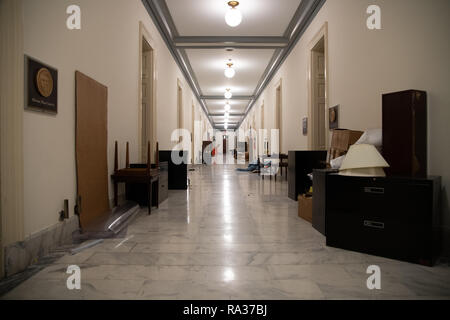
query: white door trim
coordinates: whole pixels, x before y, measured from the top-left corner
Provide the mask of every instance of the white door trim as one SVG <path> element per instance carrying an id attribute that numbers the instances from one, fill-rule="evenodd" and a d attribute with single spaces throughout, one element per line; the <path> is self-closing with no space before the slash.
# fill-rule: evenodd
<path id="1" fill-rule="evenodd" d="M 150 46 L 152 51 L 151 68 L 151 77 L 150 86 L 151 98 L 148 110 L 150 111 L 149 119 L 150 117 L 150 138 L 152 151 L 151 156 L 152 160 L 154 160 L 154 153 L 156 149 L 157 136 L 157 132 L 156 96 L 157 76 L 156 65 L 156 60 L 157 58 L 155 42 L 141 20 L 139 23 L 139 61 L 138 84 L 139 95 L 138 100 L 138 134 L 139 154 L 139 158 L 142 160 L 147 157 L 147 151 L 142 149 L 142 120 L 143 115 L 142 106 L 142 58 L 143 58 L 142 51 L 143 47 L 142 43 L 144 39 Z"/>
<path id="2" fill-rule="evenodd" d="M 325 138 L 325 144 L 328 149 L 329 143 L 329 132 L 328 118 L 329 96 L 329 75 L 328 42 L 328 22 L 325 22 L 320 29 L 312 39 L 309 44 L 308 49 L 308 99 L 308 149 L 311 150 L 315 148 L 313 137 L 314 114 L 313 109 L 314 105 L 313 90 L 312 80 L 313 80 L 312 68 L 313 50 L 317 43 L 323 38 L 324 40 L 325 69 Z"/>

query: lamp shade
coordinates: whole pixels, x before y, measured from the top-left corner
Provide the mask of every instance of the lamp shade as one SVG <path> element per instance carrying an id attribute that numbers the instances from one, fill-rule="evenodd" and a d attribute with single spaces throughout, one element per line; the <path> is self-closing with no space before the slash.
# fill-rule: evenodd
<path id="1" fill-rule="evenodd" d="M 339 175 L 350 176 L 371 177 L 384 177 L 385 175 L 383 168 L 379 167 L 374 167 L 370 168 L 365 168 L 349 169 L 341 170 L 339 171 Z"/>
<path id="2" fill-rule="evenodd" d="M 383 167 L 389 167 L 389 165 L 378 151 L 373 145 L 365 144 L 359 144 L 350 146 L 349 150 L 340 168 L 340 175 L 367 176 L 385 176 L 384 172 Z"/>

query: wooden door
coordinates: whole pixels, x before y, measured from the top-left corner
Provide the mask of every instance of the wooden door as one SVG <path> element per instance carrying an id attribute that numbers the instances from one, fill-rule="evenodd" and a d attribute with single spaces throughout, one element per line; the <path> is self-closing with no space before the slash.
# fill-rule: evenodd
<path id="1" fill-rule="evenodd" d="M 80 222 L 82 229 L 90 229 L 95 226 L 109 215 L 108 177 L 107 154 L 107 87 L 77 71 L 76 74 L 76 159 L 77 181 L 77 193 L 81 200 Z"/>
<path id="2" fill-rule="evenodd" d="M 314 93 L 314 104 L 313 108 L 314 116 L 314 135 L 315 145 L 317 149 L 321 150 L 326 148 L 326 142 L 325 115 L 325 107 L 326 103 L 325 88 L 326 84 L 325 79 L 325 57 L 323 52 L 313 51 L 313 70 L 314 74 L 313 77 L 314 81 L 313 85 L 314 87 L 313 91 Z"/>
<path id="3" fill-rule="evenodd" d="M 223 155 L 226 155 L 227 153 L 227 136 L 224 135 L 223 138 Z"/>

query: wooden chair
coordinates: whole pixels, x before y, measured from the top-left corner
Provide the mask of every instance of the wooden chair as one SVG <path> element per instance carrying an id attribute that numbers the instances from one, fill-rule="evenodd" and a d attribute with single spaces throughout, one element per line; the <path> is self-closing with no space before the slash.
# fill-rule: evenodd
<path id="1" fill-rule="evenodd" d="M 283 176 L 283 167 L 285 170 L 285 179 L 287 180 L 288 161 L 288 155 L 286 154 L 280 154 L 279 156 L 280 162 L 279 164 L 281 176 Z M 287 161 L 282 161 L 285 160 Z"/>
<path id="2" fill-rule="evenodd" d="M 148 142 L 147 159 L 147 166 L 144 168 L 130 168 L 129 159 L 129 143 L 126 144 L 126 166 L 122 169 L 118 169 L 118 143 L 116 140 L 115 145 L 114 174 L 111 175 L 114 185 L 114 205 L 118 206 L 118 183 L 140 183 L 147 184 L 148 188 L 148 196 L 147 200 L 148 206 L 148 213 L 151 214 L 152 200 L 152 184 L 155 182 L 159 182 L 159 158 L 158 145 L 157 143 L 156 168 L 152 168 L 151 163 L 151 147 L 150 142 Z M 158 199 L 156 199 L 157 206 L 158 208 Z M 156 197 L 158 197 L 158 192 L 156 192 Z"/>

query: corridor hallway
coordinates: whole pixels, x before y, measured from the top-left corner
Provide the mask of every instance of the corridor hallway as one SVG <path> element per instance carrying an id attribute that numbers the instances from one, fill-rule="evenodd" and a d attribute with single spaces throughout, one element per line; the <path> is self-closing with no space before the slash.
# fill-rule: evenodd
<path id="1" fill-rule="evenodd" d="M 237 165 L 215 165 L 211 166 L 195 166 L 195 171 L 189 172 L 190 185 L 188 191 L 169 191 L 169 198 L 149 216 L 145 208 L 129 227 L 125 238 L 105 240 L 100 244 L 74 255 L 66 255 L 5 295 L 1 299 L 262 299 L 410 299 L 447 298 L 450 294 L 450 269 L 439 265 L 432 268 L 346 251 L 325 246 L 325 238 L 297 215 L 297 203 L 287 198 L 287 183 L 284 179 L 262 179 L 256 174 L 236 172 Z M 368 290 L 366 286 L 366 268 L 373 263 L 383 269 L 382 290 Z M 65 271 L 71 263 L 81 267 L 81 290 L 68 290 L 66 286 L 68 275 Z"/>

